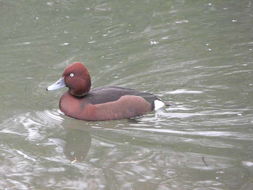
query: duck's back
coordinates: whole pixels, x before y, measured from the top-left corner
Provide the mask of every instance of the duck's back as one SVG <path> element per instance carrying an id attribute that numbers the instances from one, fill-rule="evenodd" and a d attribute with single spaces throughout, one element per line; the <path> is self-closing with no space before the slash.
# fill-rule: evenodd
<path id="1" fill-rule="evenodd" d="M 140 92 L 136 90 L 133 89 L 120 87 L 108 86 L 109 87 L 96 88 L 92 89 L 86 96 L 85 98 L 92 104 L 101 104 L 109 102 L 117 101 L 119 99 L 123 96 L 130 95 L 135 96 L 139 96 L 143 98 L 149 103 L 151 104 L 153 110 L 154 106 L 154 102 L 155 100 L 159 100 L 155 95 L 148 93 L 144 92 Z"/>

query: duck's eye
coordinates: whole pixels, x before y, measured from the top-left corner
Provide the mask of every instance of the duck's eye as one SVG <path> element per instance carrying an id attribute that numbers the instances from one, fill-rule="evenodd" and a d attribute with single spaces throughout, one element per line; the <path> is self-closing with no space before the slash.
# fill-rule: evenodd
<path id="1" fill-rule="evenodd" d="M 70 77 L 74 77 L 74 73 L 70 73 L 69 75 Z"/>

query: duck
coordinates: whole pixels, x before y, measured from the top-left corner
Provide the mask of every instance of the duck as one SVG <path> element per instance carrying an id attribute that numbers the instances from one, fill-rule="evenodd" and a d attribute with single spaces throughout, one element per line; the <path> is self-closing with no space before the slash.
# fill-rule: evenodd
<path id="1" fill-rule="evenodd" d="M 60 79 L 51 85 L 47 87 L 46 91 L 56 90 L 65 87 L 69 88 L 61 97 L 59 103 L 59 107 L 62 112 L 66 115 L 73 118 L 81 120 L 92 121 L 103 121 L 110 120 L 129 119 L 137 117 L 159 109 L 168 105 L 156 96 L 150 93 L 146 92 L 141 92 L 130 88 L 126 88 L 115 86 L 108 86 L 96 88 L 91 89 L 91 78 L 87 68 L 83 63 L 79 62 L 74 62 L 66 67 Z"/>

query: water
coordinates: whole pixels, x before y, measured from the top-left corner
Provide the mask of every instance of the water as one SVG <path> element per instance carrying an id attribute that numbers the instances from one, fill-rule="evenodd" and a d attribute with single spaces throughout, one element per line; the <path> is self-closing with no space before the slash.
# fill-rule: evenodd
<path id="1" fill-rule="evenodd" d="M 0 0 L 0 72 L 1 100 L 0 119 L 0 189 L 97 189 L 116 190 L 120 189 L 195 190 L 209 189 L 222 190 L 253 190 L 253 118 L 253 29 L 252 25 L 253 15 L 253 0 L 226 0 L 222 1 L 210 0 L 186 1 L 182 0 L 166 1 L 118 1 L 108 0 L 92 1 L 70 0 L 56 0 L 46 1 L 24 0 L 14 1 Z M 93 87 L 108 85 L 117 85 L 151 92 L 172 103 L 171 107 L 135 119 L 127 120 L 99 122 L 90 122 L 80 121 L 66 117 L 58 109 L 59 96 L 65 91 L 46 92 L 45 88 L 59 78 L 65 66 L 74 61 L 82 61 L 88 67 L 92 77 Z"/>

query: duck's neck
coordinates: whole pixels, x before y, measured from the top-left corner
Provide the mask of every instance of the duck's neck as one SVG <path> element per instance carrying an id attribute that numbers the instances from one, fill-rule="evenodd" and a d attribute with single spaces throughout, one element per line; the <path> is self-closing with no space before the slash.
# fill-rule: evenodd
<path id="1" fill-rule="evenodd" d="M 77 94 L 73 94 L 72 95 L 71 90 L 69 90 L 68 93 L 72 96 L 76 98 L 82 98 L 86 96 L 89 92 L 84 92 L 86 93 L 75 95 Z"/>

